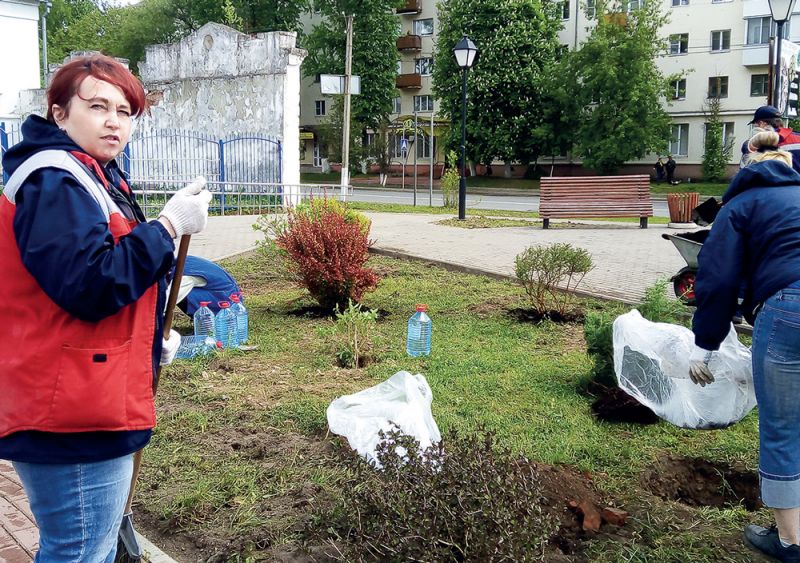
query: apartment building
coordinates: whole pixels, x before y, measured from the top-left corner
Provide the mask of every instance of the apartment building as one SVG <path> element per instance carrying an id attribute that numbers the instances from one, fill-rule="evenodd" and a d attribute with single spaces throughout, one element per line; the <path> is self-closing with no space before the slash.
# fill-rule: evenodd
<path id="1" fill-rule="evenodd" d="M 733 174 L 739 161 L 739 146 L 750 134 L 749 122 L 756 107 L 766 103 L 768 85 L 769 41 L 775 32 L 767 0 L 656 0 L 664 3 L 663 8 L 670 18 L 661 30 L 669 44 L 668 53 L 659 58 L 658 63 L 665 75 L 682 74 L 682 78 L 672 82 L 671 99 L 666 108 L 672 119 L 672 138 L 669 151 L 678 163 L 677 177 L 699 177 L 705 141 L 707 101 L 710 96 L 720 97 L 725 137 L 734 145 L 730 169 Z M 431 72 L 438 25 L 435 0 L 407 0 L 397 12 L 401 33 L 397 43 L 400 58 L 392 119 L 395 126 L 395 157 L 400 163 L 402 139 L 415 115 L 420 130 L 430 132 L 433 118 L 433 143 L 426 137 L 416 148 L 418 162 L 427 162 L 432 151 L 436 162 L 442 162 L 442 154 L 435 139 L 444 123 L 437 117 L 438 104 L 432 93 Z M 318 166 L 325 150 L 309 135 L 332 101 L 319 93 L 319 85 L 307 80 L 304 84 L 300 123 L 310 126 L 304 133 L 307 137 L 304 164 Z M 574 50 L 585 41 L 593 24 L 594 0 L 565 0 L 560 41 L 567 48 Z M 800 5 L 790 21 L 784 27 L 784 38 L 800 44 Z M 650 172 L 657 155 L 652 155 L 640 161 L 628 163 L 626 172 Z M 636 10 L 644 0 L 627 0 L 627 10 Z M 569 164 L 569 159 L 561 159 L 556 165 L 562 169 Z"/>

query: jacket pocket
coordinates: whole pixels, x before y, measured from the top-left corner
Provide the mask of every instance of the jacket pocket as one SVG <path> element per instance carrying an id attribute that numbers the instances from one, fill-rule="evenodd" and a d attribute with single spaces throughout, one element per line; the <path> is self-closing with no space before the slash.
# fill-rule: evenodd
<path id="1" fill-rule="evenodd" d="M 62 346 L 59 361 L 58 376 L 50 409 L 50 423 L 55 431 L 121 430 L 127 424 L 126 399 L 131 340 L 119 345 L 99 348 L 84 348 L 67 345 Z"/>

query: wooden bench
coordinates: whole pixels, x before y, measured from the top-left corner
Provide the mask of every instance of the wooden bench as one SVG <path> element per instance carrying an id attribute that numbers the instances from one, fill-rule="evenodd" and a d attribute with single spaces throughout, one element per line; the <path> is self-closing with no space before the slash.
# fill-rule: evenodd
<path id="1" fill-rule="evenodd" d="M 542 177 L 540 184 L 540 197 L 539 214 L 543 221 L 543 228 L 548 229 L 550 218 L 597 218 L 620 217 L 640 217 L 640 228 L 647 228 L 648 218 L 654 215 L 650 193 L 650 177 L 646 175 L 627 175 L 625 176 L 551 177 Z"/>

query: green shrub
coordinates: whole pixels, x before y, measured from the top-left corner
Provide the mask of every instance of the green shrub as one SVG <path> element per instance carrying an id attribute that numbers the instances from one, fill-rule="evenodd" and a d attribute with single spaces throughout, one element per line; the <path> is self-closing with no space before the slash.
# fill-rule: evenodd
<path id="1" fill-rule="evenodd" d="M 346 209 L 333 199 L 310 200 L 309 207 L 299 208 L 289 211 L 286 228 L 278 234 L 275 240 L 276 245 L 286 252 L 288 268 L 299 284 L 307 289 L 320 306 L 332 312 L 347 306 L 349 299 L 358 302 L 364 293 L 376 287 L 379 279 L 375 271 L 364 266 L 368 259 L 368 250 L 372 243 L 368 238 L 370 222 L 364 216 L 355 212 L 348 214 Z"/>
<path id="2" fill-rule="evenodd" d="M 371 222 L 364 214 L 352 209 L 337 199 L 324 197 L 311 197 L 300 202 L 295 208 L 294 213 L 298 216 L 308 217 L 312 221 L 319 221 L 323 214 L 332 212 L 341 215 L 347 224 L 358 224 L 365 233 L 369 232 L 371 226 Z"/>
<path id="3" fill-rule="evenodd" d="M 535 311 L 543 316 L 554 310 L 563 315 L 572 309 L 574 301 L 573 292 L 593 266 L 591 258 L 587 250 L 564 243 L 555 243 L 548 246 L 531 246 L 515 257 L 515 273 L 518 280 L 522 283 Z M 561 290 L 558 284 L 562 284 Z"/>
<path id="4" fill-rule="evenodd" d="M 615 387 L 617 383 L 614 367 L 613 352 L 613 323 L 618 315 L 606 312 L 591 312 L 586 315 L 584 326 L 584 334 L 587 345 L 587 352 L 593 361 L 593 368 L 588 381 L 582 382 L 582 386 L 586 388 L 591 382 L 607 387 Z M 644 298 L 636 307 L 643 317 L 653 322 L 659 322 L 682 325 L 686 326 L 689 319 L 685 305 L 676 300 L 670 299 L 667 295 L 668 280 L 663 279 L 646 289 Z"/>
<path id="5" fill-rule="evenodd" d="M 340 340 L 336 356 L 343 367 L 356 368 L 360 366 L 360 362 L 365 353 L 369 352 L 372 346 L 371 337 L 371 332 L 375 325 L 377 318 L 377 312 L 363 309 L 360 304 L 354 304 L 352 300 L 348 300 L 348 307 L 343 311 L 337 308 L 336 313 L 336 331 Z"/>
<path id="6" fill-rule="evenodd" d="M 458 205 L 458 198 L 460 182 L 460 174 L 457 167 L 457 156 L 455 151 L 449 151 L 447 158 L 447 167 L 442 176 L 440 182 L 443 198 L 443 207 L 448 208 L 456 208 Z"/>
<path id="7" fill-rule="evenodd" d="M 460 436 L 453 431 L 438 444 L 421 453 L 414 438 L 392 432 L 385 436 L 376 454 L 384 469 L 380 472 L 359 458 L 348 458 L 353 482 L 344 484 L 349 491 L 330 512 L 317 515 L 320 532 L 342 549 L 341 561 L 482 561 L 533 561 L 543 559 L 543 548 L 550 536 L 556 532 L 559 524 L 542 509 L 543 490 L 538 467 L 525 458 L 495 446 L 492 434 Z"/>

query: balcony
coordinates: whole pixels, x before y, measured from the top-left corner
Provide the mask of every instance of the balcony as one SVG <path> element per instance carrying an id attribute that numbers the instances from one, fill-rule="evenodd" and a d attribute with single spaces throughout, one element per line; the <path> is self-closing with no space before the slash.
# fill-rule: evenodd
<path id="1" fill-rule="evenodd" d="M 421 0 L 405 0 L 401 6 L 395 9 L 397 14 L 417 14 L 421 12 Z"/>
<path id="2" fill-rule="evenodd" d="M 408 35 L 398 37 L 396 41 L 396 46 L 399 51 L 420 51 L 422 41 L 421 36 L 408 34 Z"/>
<path id="3" fill-rule="evenodd" d="M 421 82 L 422 75 L 414 73 L 409 74 L 400 74 L 396 76 L 396 87 L 402 89 L 420 89 L 422 85 Z"/>

